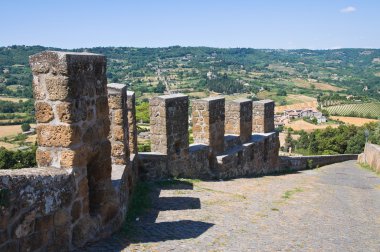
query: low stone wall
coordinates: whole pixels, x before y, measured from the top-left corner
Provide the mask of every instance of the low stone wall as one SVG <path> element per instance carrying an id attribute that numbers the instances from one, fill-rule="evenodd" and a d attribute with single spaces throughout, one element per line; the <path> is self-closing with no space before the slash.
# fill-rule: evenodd
<path id="1" fill-rule="evenodd" d="M 297 171 L 301 170 L 310 169 L 335 163 L 342 162 L 350 160 L 356 160 L 359 156 L 356 154 L 343 154 L 339 155 L 329 155 L 311 156 L 289 157 L 281 156 L 279 157 L 280 161 L 280 172 L 287 171 Z"/>
<path id="2" fill-rule="evenodd" d="M 75 197 L 75 177 L 64 170 L 53 168 L 27 168 L 29 169 L 9 170 L 0 170 L 0 251 L 33 251 L 37 249 L 52 251 L 68 251 L 71 238 L 71 232 L 70 227 L 86 209 L 82 209 L 80 205 L 72 203 Z"/>
<path id="3" fill-rule="evenodd" d="M 167 155 L 151 152 L 139 153 L 139 162 L 141 179 L 150 181 L 176 177 L 204 179 L 227 179 L 245 176 L 254 176 L 273 173 L 279 171 L 278 160 L 278 156 L 279 142 L 277 133 L 273 132 L 264 134 L 253 134 L 249 142 L 242 144 L 236 144 L 219 155 L 214 155 L 209 146 L 202 144 L 193 144 L 189 146 L 189 161 L 186 170 L 182 170 L 174 171 L 168 168 L 169 164 Z M 231 134 L 224 137 L 226 142 L 230 141 L 235 141 Z"/>
<path id="4" fill-rule="evenodd" d="M 379 172 L 380 172 L 380 146 L 378 145 L 367 143 L 365 146 L 364 152 L 359 155 L 358 160 L 359 163 L 366 164 L 370 166 L 374 171 Z"/>

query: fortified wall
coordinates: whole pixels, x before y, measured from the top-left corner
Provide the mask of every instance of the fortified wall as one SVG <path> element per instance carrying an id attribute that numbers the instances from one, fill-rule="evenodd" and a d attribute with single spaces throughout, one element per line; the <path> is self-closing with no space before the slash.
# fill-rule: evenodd
<path id="1" fill-rule="evenodd" d="M 37 126 L 37 148 L 36 158 L 38 167 L 15 170 L 0 170 L 0 251 L 33 251 L 37 250 L 64 251 L 80 248 L 88 242 L 105 237 L 120 228 L 128 209 L 128 202 L 134 186 L 139 179 L 152 180 L 176 177 L 208 179 L 220 179 L 262 175 L 282 171 L 285 167 L 294 165 L 291 160 L 280 160 L 278 156 L 279 144 L 278 137 L 274 130 L 274 102 L 269 100 L 253 102 L 246 99 L 227 101 L 222 97 L 212 97 L 192 101 L 191 108 L 188 96 L 179 94 L 161 96 L 150 99 L 151 148 L 152 152 L 138 153 L 134 92 L 127 91 L 125 85 L 113 83 L 107 85 L 106 72 L 106 57 L 96 54 L 47 51 L 31 56 L 30 63 L 33 74 L 33 87 Z M 194 138 L 194 144 L 189 144 L 189 137 Z"/>
<path id="2" fill-rule="evenodd" d="M 66 251 L 81 247 L 86 243 L 109 235 L 118 229 L 123 222 L 128 206 L 128 198 L 137 179 L 137 140 L 134 114 L 134 94 L 126 92 L 126 86 L 119 84 L 107 84 L 106 71 L 106 58 L 101 55 L 85 53 L 72 53 L 48 51 L 31 56 L 30 63 L 33 74 L 33 85 L 38 149 L 36 153 L 37 168 L 31 168 L 15 170 L 0 170 L 0 251 L 34 251 L 39 249 L 43 251 Z M 134 125 L 130 126 L 129 121 Z"/>
<path id="3" fill-rule="evenodd" d="M 240 176 L 254 176 L 277 172 L 279 171 L 278 155 L 279 145 L 278 135 L 274 130 L 274 102 L 269 100 L 255 102 L 245 99 L 226 102 L 223 97 L 212 97 L 193 101 L 191 109 L 192 119 L 192 132 L 194 140 L 194 144 L 189 145 L 189 101 L 188 96 L 180 94 L 173 94 L 156 97 L 150 100 L 150 110 L 151 152 L 139 153 L 140 177 L 146 180 L 154 180 L 172 177 L 178 177 L 212 179 L 232 178 Z"/>

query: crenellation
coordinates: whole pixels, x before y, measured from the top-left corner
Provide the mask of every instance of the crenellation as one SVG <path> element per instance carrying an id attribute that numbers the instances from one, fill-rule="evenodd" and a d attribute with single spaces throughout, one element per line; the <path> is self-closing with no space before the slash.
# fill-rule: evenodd
<path id="1" fill-rule="evenodd" d="M 252 132 L 252 104 L 251 100 L 247 99 L 240 99 L 228 102 L 227 101 L 226 107 L 225 130 L 225 134 L 230 134 L 239 136 L 241 142 L 244 143 L 248 142 L 250 140 Z"/>
<path id="2" fill-rule="evenodd" d="M 177 176 L 184 173 L 188 164 L 189 135 L 188 128 L 188 111 L 189 101 L 188 96 L 180 94 L 175 94 L 171 95 L 167 95 L 155 97 L 150 100 L 150 121 L 151 143 L 151 148 L 152 152 L 158 152 L 167 155 L 169 168 L 173 172 L 173 176 Z"/>
<path id="3" fill-rule="evenodd" d="M 225 103 L 224 97 L 211 97 L 193 101 L 192 114 L 192 129 L 195 144 L 189 145 L 189 97 L 182 94 L 163 95 L 150 99 L 150 136 L 152 152 L 139 153 L 137 149 L 137 130 L 134 92 L 127 91 L 125 85 L 116 83 L 107 84 L 106 71 L 106 57 L 97 54 L 47 51 L 29 57 L 33 75 L 33 89 L 37 126 L 37 147 L 36 156 L 38 168 L 0 171 L 0 187 L 8 191 L 12 199 L 19 199 L 23 207 L 15 211 L 5 204 L 0 212 L 0 250 L 10 247 L 25 250 L 75 250 L 100 237 L 108 236 L 119 228 L 125 217 L 130 196 L 138 179 L 148 180 L 165 179 L 173 177 L 216 179 L 258 175 L 279 171 L 278 151 L 279 147 L 278 135 L 274 132 L 273 115 L 274 104 L 271 100 L 254 103 L 245 99 Z M 16 235 L 8 230 L 18 230 Z"/>
<path id="4" fill-rule="evenodd" d="M 253 126 L 252 131 L 254 133 L 267 133 L 272 132 L 275 130 L 274 123 L 274 105 L 275 107 L 274 101 L 270 100 L 260 100 L 262 101 L 257 101 L 253 102 L 253 113 L 252 122 Z"/>
<path id="5" fill-rule="evenodd" d="M 109 116 L 111 128 L 110 133 L 108 137 L 111 143 L 111 147 L 112 163 L 118 165 L 127 165 L 129 160 L 129 152 L 128 135 L 129 137 L 128 128 L 127 108 L 126 99 L 127 99 L 126 92 L 126 87 L 124 84 L 112 83 L 107 85 L 108 93 L 108 98 Z M 120 116 L 120 118 L 117 117 Z"/>
<path id="6" fill-rule="evenodd" d="M 127 91 L 127 110 L 129 137 L 129 149 L 131 154 L 136 154 L 138 153 L 137 140 L 137 134 L 136 109 L 135 92 L 129 91 Z"/>
<path id="7" fill-rule="evenodd" d="M 203 99 L 194 100 L 192 104 L 192 119 L 193 127 L 192 125 L 193 133 L 194 143 L 205 144 L 210 146 L 210 151 L 217 153 L 224 151 L 224 142 L 225 114 L 225 97 L 211 97 Z"/>

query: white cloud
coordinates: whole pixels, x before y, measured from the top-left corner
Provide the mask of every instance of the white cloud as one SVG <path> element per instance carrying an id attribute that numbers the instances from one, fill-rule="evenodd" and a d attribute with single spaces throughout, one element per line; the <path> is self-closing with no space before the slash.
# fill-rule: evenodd
<path id="1" fill-rule="evenodd" d="M 340 10 L 341 13 L 351 13 L 356 11 L 357 9 L 355 7 L 351 6 L 348 6 Z"/>

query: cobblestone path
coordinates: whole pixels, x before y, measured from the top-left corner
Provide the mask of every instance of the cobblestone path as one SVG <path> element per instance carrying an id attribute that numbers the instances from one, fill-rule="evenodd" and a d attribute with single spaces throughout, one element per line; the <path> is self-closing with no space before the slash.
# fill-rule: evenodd
<path id="1" fill-rule="evenodd" d="M 375 173 L 362 169 L 353 160 L 293 174 L 208 182 L 198 181 L 186 182 L 156 187 L 152 193 L 153 207 L 148 214 L 142 216 L 134 224 L 133 235 L 127 239 L 122 232 L 88 247 L 85 251 L 286 251 L 380 251 L 380 179 Z"/>

